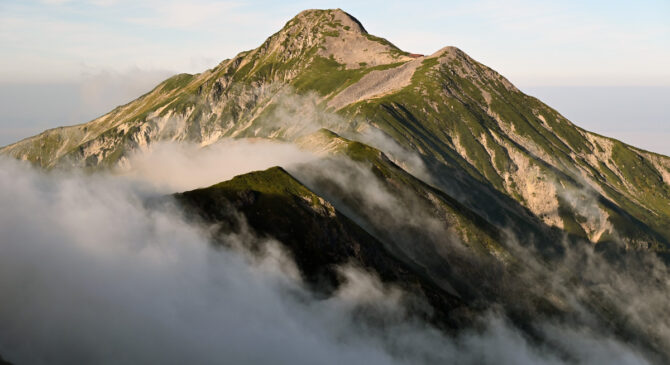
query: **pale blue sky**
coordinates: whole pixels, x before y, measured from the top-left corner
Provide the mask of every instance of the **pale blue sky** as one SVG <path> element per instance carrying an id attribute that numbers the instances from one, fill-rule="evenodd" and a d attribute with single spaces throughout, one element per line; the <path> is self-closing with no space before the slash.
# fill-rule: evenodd
<path id="1" fill-rule="evenodd" d="M 2 0 L 0 4 L 0 81 L 64 81 L 79 77 L 84 73 L 112 70 L 119 72 L 135 69 L 199 72 L 242 50 L 254 48 L 302 9 L 339 7 L 357 17 L 371 33 L 385 37 L 407 51 L 430 53 L 446 45 L 454 45 L 504 74 L 517 83 L 574 85 L 583 84 L 670 85 L 670 0 L 608 1 L 539 1 L 535 0 L 473 1 L 236 1 L 108 0 L 87 1 L 65 0 L 21 1 Z"/>
<path id="2" fill-rule="evenodd" d="M 430 53 L 446 45 L 458 46 L 479 61 L 497 70 L 522 89 L 542 99 L 585 128 L 611 135 L 618 129 L 633 126 L 655 138 L 662 132 L 670 137 L 669 101 L 670 78 L 670 0 L 618 1 L 542 1 L 520 0 L 494 1 L 247 1 L 97 0 L 93 1 L 43 0 L 0 0 L 0 107 L 6 112 L 0 118 L 0 145 L 47 127 L 85 121 L 135 97 L 171 73 L 203 71 L 243 50 L 254 48 L 297 13 L 306 8 L 341 8 L 358 18 L 370 33 L 387 38 L 401 48 L 411 52 Z M 620 100 L 643 102 L 647 92 L 655 94 L 645 106 L 653 111 L 632 117 L 626 110 L 634 110 L 637 105 L 626 105 Z M 611 95 L 620 102 L 610 103 L 602 95 Z M 583 110 L 591 98 L 595 109 Z M 658 143 L 644 147 L 658 151 Z M 40 108 L 30 107 L 38 101 Z"/>

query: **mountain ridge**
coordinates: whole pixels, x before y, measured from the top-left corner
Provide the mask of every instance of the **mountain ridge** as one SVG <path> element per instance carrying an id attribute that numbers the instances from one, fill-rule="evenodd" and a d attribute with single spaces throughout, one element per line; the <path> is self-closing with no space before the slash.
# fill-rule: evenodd
<path id="1" fill-rule="evenodd" d="M 315 118 L 316 124 L 353 139 L 374 127 L 404 148 L 414 152 L 433 168 L 440 188 L 467 203 L 468 199 L 461 191 L 480 182 L 517 201 L 546 223 L 592 242 L 623 241 L 627 247 L 666 251 L 670 237 L 670 231 L 663 222 L 670 218 L 670 159 L 581 129 L 535 98 L 525 95 L 500 74 L 474 60 L 456 47 L 445 47 L 431 55 L 412 57 L 386 40 L 368 34 L 359 21 L 342 10 L 304 10 L 254 50 L 246 51 L 198 75 L 181 74 L 170 78 L 145 95 L 88 123 L 54 129 L 2 148 L 0 152 L 49 168 L 72 165 L 95 169 L 126 164 L 130 152 L 145 149 L 155 141 L 190 141 L 204 146 L 225 138 L 261 137 L 291 141 L 312 131 L 296 121 Z M 448 171 L 459 171 L 459 178 L 443 178 Z M 286 104 L 301 105 L 286 112 Z M 304 105 L 314 110 L 304 115 Z"/>
<path id="2" fill-rule="evenodd" d="M 384 284 L 400 288 L 408 294 L 410 316 L 417 315 L 445 331 L 460 330 L 476 324 L 477 318 L 489 310 L 503 311 L 525 334 L 550 347 L 556 346 L 535 326 L 538 322 L 555 320 L 578 323 L 585 309 L 591 321 L 596 321 L 629 344 L 634 343 L 649 352 L 658 364 L 667 356 L 662 339 L 640 327 L 633 315 L 617 305 L 619 299 L 610 295 L 611 284 L 597 277 L 581 278 L 580 261 L 568 264 L 568 276 L 559 283 L 544 271 L 564 270 L 566 256 L 536 260 L 532 251 L 515 252 L 514 245 L 504 244 L 514 255 L 507 260 L 459 250 L 459 244 L 442 234 L 425 241 L 415 234 L 408 244 L 415 248 L 431 241 L 442 246 L 431 249 L 430 256 L 413 255 L 407 252 L 398 252 L 390 237 L 366 233 L 376 229 L 360 225 L 361 220 L 352 218 L 341 210 L 343 202 L 332 202 L 311 189 L 323 184 L 312 182 L 306 184 L 278 166 L 267 170 L 250 172 L 212 186 L 174 195 L 189 217 L 199 218 L 216 228 L 211 232 L 216 243 L 228 245 L 229 233 L 245 236 L 244 250 L 258 250 L 264 239 L 274 239 L 295 258 L 300 273 L 307 283 L 316 284 L 313 290 L 326 295 L 342 284 L 336 268 L 344 264 L 362 268 L 380 278 Z M 401 233 L 382 216 L 375 224 L 395 235 Z M 641 283 L 649 280 L 644 273 L 633 270 L 632 275 L 643 275 Z M 365 160 L 371 154 L 354 152 Z M 596 264 L 597 270 L 610 270 L 609 266 L 601 267 Z M 256 238 L 246 236 L 248 227 Z M 424 300 L 430 307 L 421 306 Z M 579 254 L 588 256 L 588 250 Z M 373 172 L 376 167 L 367 165 Z"/>

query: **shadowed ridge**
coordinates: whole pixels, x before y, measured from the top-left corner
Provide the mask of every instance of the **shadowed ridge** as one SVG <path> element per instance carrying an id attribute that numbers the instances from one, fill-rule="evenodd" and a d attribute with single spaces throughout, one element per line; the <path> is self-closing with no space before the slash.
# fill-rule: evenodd
<path id="1" fill-rule="evenodd" d="M 352 265 L 377 273 L 383 282 L 391 283 L 428 300 L 437 312 L 428 314 L 444 326 L 461 326 L 466 319 L 451 311 L 464 307 L 464 303 L 457 294 L 444 289 L 417 267 L 413 267 L 393 256 L 385 245 L 337 209 L 328 201 L 313 192 L 281 167 L 273 167 L 266 170 L 247 173 L 209 187 L 173 195 L 191 218 L 200 219 L 216 227 L 212 238 L 219 244 L 227 245 L 230 233 L 249 235 L 245 227 L 249 227 L 256 238 L 245 236 L 244 245 L 253 252 L 263 249 L 263 243 L 270 239 L 275 239 L 290 253 L 307 284 L 317 292 L 328 294 L 342 283 L 342 277 L 337 268 Z"/>

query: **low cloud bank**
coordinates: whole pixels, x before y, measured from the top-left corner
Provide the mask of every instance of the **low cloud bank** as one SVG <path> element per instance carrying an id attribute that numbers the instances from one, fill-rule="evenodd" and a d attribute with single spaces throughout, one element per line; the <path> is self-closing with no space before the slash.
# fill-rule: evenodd
<path id="1" fill-rule="evenodd" d="M 252 258 L 246 251 L 211 247 L 206 228 L 185 222 L 172 204 L 146 206 L 146 198 L 158 196 L 168 189 L 191 188 L 214 183 L 252 169 L 303 162 L 313 158 L 289 147 L 239 142 L 197 151 L 191 147 L 157 146 L 145 156 L 135 156 L 133 172 L 125 176 L 101 174 L 87 175 L 60 172 L 44 173 L 18 162 L 0 159 L 0 253 L 0 292 L 4 293 L 0 308 L 0 355 L 18 364 L 101 363 L 366 363 L 370 364 L 419 363 L 511 364 L 610 363 L 634 364 L 647 362 L 640 354 L 620 342 L 583 330 L 547 323 L 546 330 L 566 349 L 564 354 L 536 344 L 508 323 L 504 315 L 493 312 L 481 318 L 481 327 L 448 337 L 430 325 L 408 315 L 402 305 L 403 291 L 379 282 L 374 275 L 352 266 L 339 268 L 346 282 L 331 298 L 315 298 L 298 279 L 292 262 L 275 241 L 268 241 L 264 255 Z M 267 146 L 265 157 L 248 163 L 216 165 L 226 155 L 232 162 L 246 156 L 251 158 Z M 381 209 L 395 209 L 372 195 Z M 384 319 L 367 322 L 367 314 Z M 228 239 L 243 240 L 243 234 Z"/>
<path id="2" fill-rule="evenodd" d="M 2 255 L 0 259 L 0 290 L 4 294 L 0 310 L 0 354 L 17 363 L 219 363 L 323 363 L 362 362 L 374 364 L 426 362 L 455 356 L 452 345 L 447 352 L 440 344 L 445 340 L 439 332 L 420 322 L 404 321 L 403 310 L 397 306 L 399 292 L 382 286 L 373 276 L 352 267 L 341 268 L 347 283 L 332 298 L 317 301 L 294 279 L 292 263 L 272 241 L 264 257 L 253 259 L 225 249 L 212 249 L 202 228 L 186 224 L 169 205 L 157 210 L 147 208 L 142 202 L 149 193 L 126 180 L 108 176 L 46 175 L 17 162 L 2 160 L 0 164 L 0 201 L 5 208 L 0 213 Z M 366 325 L 355 314 L 364 306 L 368 310 L 382 310 L 388 318 L 387 332 Z"/>
<path id="3" fill-rule="evenodd" d="M 232 363 L 311 363 L 361 361 L 372 363 L 394 362 L 381 343 L 357 336 L 353 319 L 348 313 L 359 298 L 343 288 L 343 296 L 324 301 L 314 300 L 291 275 L 291 262 L 275 248 L 261 260 L 251 260 L 239 253 L 210 247 L 203 229 L 186 224 L 175 211 L 163 205 L 160 210 L 147 209 L 142 202 L 147 193 L 127 181 L 107 176 L 68 176 L 46 175 L 12 161 L 2 161 L 0 172 L 0 201 L 5 208 L 0 214 L 2 254 L 0 258 L 0 290 L 4 294 L 0 310 L 0 354 L 17 363 Z"/>

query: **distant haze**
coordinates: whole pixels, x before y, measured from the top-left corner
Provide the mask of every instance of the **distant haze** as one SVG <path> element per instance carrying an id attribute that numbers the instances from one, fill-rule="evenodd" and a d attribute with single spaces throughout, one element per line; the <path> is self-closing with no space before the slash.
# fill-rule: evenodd
<path id="1" fill-rule="evenodd" d="M 87 122 L 110 111 L 115 107 L 129 102 L 149 91 L 163 80 L 169 77 L 172 73 L 164 71 L 148 71 L 133 70 L 124 73 L 106 72 L 84 75 L 80 79 L 67 82 L 22 82 L 0 83 L 0 146 L 6 145 L 41 132 L 46 129 L 50 128 Z"/>
<path id="2" fill-rule="evenodd" d="M 578 126 L 587 130 L 618 139 L 624 142 L 640 148 L 670 156 L 670 110 L 668 106 L 670 102 L 670 87 L 633 86 L 530 86 L 521 89 L 526 93 L 536 97 L 555 109 Z"/>
<path id="3" fill-rule="evenodd" d="M 170 74 L 166 72 L 147 73 L 140 76 L 138 72 L 131 74 L 103 74 L 87 77 L 82 83 L 0 84 L 0 136 L 0 145 L 6 145 L 35 134 L 49 128 L 86 122 L 136 98 L 148 91 Z M 539 99 L 555 109 L 577 125 L 587 130 L 618 139 L 634 146 L 670 156 L 670 109 L 667 104 L 670 99 L 670 86 L 527 86 L 516 84 L 526 93 Z M 35 106 L 36 101 L 40 103 L 39 107 Z"/>

